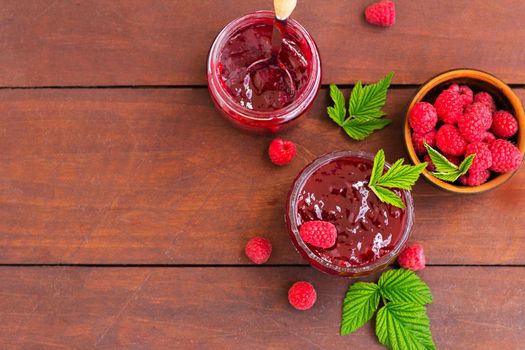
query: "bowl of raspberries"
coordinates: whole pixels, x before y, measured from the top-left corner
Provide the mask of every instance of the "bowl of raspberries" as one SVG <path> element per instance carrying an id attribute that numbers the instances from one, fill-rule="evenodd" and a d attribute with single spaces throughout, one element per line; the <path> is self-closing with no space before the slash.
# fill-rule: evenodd
<path id="1" fill-rule="evenodd" d="M 423 174 L 426 179 L 440 188 L 457 193 L 478 193 L 492 189 L 508 180 L 520 168 L 525 152 L 525 114 L 520 100 L 508 85 L 492 75 L 481 71 L 470 69 L 457 69 L 445 72 L 431 79 L 418 90 L 407 111 L 404 132 L 406 148 L 414 165 L 427 161 L 428 165 Z"/>

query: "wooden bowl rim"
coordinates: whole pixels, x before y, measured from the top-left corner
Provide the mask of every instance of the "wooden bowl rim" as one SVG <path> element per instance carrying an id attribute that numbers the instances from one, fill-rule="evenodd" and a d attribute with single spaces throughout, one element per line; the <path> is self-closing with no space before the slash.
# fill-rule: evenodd
<path id="1" fill-rule="evenodd" d="M 412 162 L 417 165 L 421 163 L 417 155 L 413 146 L 408 118 L 409 112 L 416 103 L 421 101 L 435 86 L 455 79 L 466 78 L 477 80 L 491 85 L 499 90 L 512 106 L 515 112 L 515 116 L 518 121 L 518 134 L 517 145 L 523 158 L 525 154 L 525 113 L 521 101 L 508 85 L 498 78 L 491 74 L 479 70 L 463 68 L 450 70 L 439 74 L 422 84 L 415 94 L 407 110 L 405 118 L 404 135 L 406 149 Z M 422 174 L 427 180 L 438 187 L 451 192 L 465 194 L 481 193 L 492 189 L 502 184 L 511 178 L 517 170 L 513 172 L 503 173 L 491 180 L 481 185 L 472 187 L 455 185 L 436 178 L 425 169 Z"/>

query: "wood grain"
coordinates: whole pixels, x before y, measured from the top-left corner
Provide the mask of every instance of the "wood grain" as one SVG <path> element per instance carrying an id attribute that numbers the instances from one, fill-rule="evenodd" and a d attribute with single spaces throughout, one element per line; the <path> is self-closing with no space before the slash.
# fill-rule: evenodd
<path id="1" fill-rule="evenodd" d="M 231 20 L 254 10 L 272 8 L 272 0 L 221 0 L 166 0 L 151 1 L 133 0 L 107 1 L 101 0 L 69 1 L 3 0 L 0 12 L 0 86 L 190 85 L 205 85 L 205 64 L 209 48 L 216 34 Z M 401 84 L 417 84 L 444 70 L 462 67 L 478 68 L 493 73 L 508 82 L 522 84 L 525 80 L 525 59 L 519 44 L 525 41 L 525 26 L 520 25 L 525 8 L 525 2 L 509 0 L 438 1 L 430 0 L 413 1 L 397 0 L 397 24 L 389 29 L 374 27 L 365 22 L 363 13 L 370 0 L 332 0 L 328 6 L 325 1 L 304 0 L 300 2 L 293 16 L 309 30 L 317 41 L 324 64 L 324 83 L 353 83 L 358 80 L 374 81 L 390 70 L 396 71 L 394 82 Z"/>
<path id="2" fill-rule="evenodd" d="M 271 138 L 242 133 L 228 124 L 213 108 L 205 89 L 47 89 L 41 90 L 0 90 L 0 263 L 161 264 L 247 264 L 242 248 L 248 239 L 257 235 L 268 237 L 275 246 L 271 264 L 304 263 L 289 243 L 283 219 L 285 199 L 290 185 L 301 168 L 323 153 L 340 149 L 375 151 L 383 147 L 390 162 L 405 155 L 401 133 L 404 112 L 414 89 L 395 89 L 390 94 L 385 108 L 394 123 L 363 142 L 352 142 L 326 117 L 327 91 L 323 90 L 310 113 L 285 135 L 298 144 L 298 156 L 290 166 L 277 168 L 268 161 L 266 150 Z M 525 264 L 525 223 L 522 209 L 525 205 L 525 173 L 522 169 L 508 182 L 494 191 L 475 196 L 461 196 L 443 192 L 422 181 L 414 188 L 416 219 L 412 239 L 423 243 L 427 250 L 428 261 L 433 264 Z M 524 98 L 525 89 L 517 93 Z"/>
<path id="3" fill-rule="evenodd" d="M 368 324 L 356 333 L 345 337 L 338 336 L 341 305 L 349 281 L 324 275 L 309 268 L 122 268 L 5 268 L 0 268 L 1 291 L 0 306 L 0 346 L 11 349 L 157 349 L 164 348 L 189 349 L 383 349 L 376 341 L 372 325 Z M 434 302 L 428 308 L 432 332 L 438 349 L 486 350 L 493 349 L 517 350 L 523 347 L 522 334 L 525 329 L 523 286 L 525 282 L 525 268 L 471 267 L 430 267 L 419 274 L 433 290 Z M 303 279 L 312 282 L 318 291 L 318 301 L 312 310 L 301 312 L 294 310 L 287 302 L 287 290 L 292 283 Z"/>

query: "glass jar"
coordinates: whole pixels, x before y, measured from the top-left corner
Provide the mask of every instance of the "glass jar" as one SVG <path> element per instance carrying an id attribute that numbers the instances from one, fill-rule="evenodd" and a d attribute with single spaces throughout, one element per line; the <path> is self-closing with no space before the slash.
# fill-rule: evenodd
<path id="1" fill-rule="evenodd" d="M 307 62 L 306 80 L 300 89 L 294 95 L 293 100 L 283 107 L 275 110 L 254 110 L 240 104 L 227 89 L 221 75 L 223 66 L 220 61 L 223 50 L 230 40 L 245 29 L 262 25 L 273 26 L 275 15 L 273 11 L 259 11 L 234 20 L 230 23 L 218 34 L 209 52 L 207 67 L 208 87 L 213 101 L 220 112 L 229 120 L 237 126 L 247 130 L 259 132 L 278 132 L 302 115 L 310 108 L 320 88 L 321 76 L 321 60 L 315 42 L 307 31 L 295 20 L 289 19 L 285 22 L 284 39 L 289 40 L 297 44 Z"/>
<path id="2" fill-rule="evenodd" d="M 329 274 L 348 277 L 356 277 L 366 275 L 385 268 L 394 261 L 408 240 L 412 228 L 414 217 L 413 201 L 410 191 L 396 190 L 405 203 L 406 209 L 400 209 L 381 202 L 375 195 L 367 186 L 373 163 L 374 156 L 368 153 L 351 151 L 340 151 L 326 154 L 315 160 L 304 168 L 295 179 L 288 196 L 286 208 L 286 222 L 291 240 L 297 251 L 315 268 Z M 301 224 L 312 220 L 331 221 L 338 229 L 338 238 L 336 244 L 328 250 L 313 247 L 302 240 L 299 230 Z M 377 252 L 369 261 L 364 258 L 370 253 L 368 247 Z M 389 232 L 388 245 L 381 245 L 387 242 L 386 236 Z M 316 211 L 309 211 L 305 209 L 315 207 Z M 389 164 L 385 164 L 385 169 L 391 168 Z M 305 215 L 309 216 L 308 220 L 303 219 Z M 381 231 L 385 237 L 381 236 Z"/>

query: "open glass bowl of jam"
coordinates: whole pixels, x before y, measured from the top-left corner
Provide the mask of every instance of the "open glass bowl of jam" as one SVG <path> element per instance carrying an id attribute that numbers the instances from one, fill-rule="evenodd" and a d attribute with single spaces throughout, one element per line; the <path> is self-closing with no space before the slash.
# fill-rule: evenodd
<path id="1" fill-rule="evenodd" d="M 393 262 L 408 240 L 413 222 L 414 214 L 412 197 L 409 191 L 396 190 L 407 208 L 401 209 L 382 202 L 367 186 L 373 165 L 373 155 L 364 152 L 338 151 L 320 157 L 305 167 L 294 181 L 288 197 L 286 220 L 291 240 L 298 251 L 313 267 L 330 274 L 351 277 L 363 276 L 382 269 Z M 302 223 L 313 220 L 321 220 L 330 222 L 336 226 L 338 234 L 336 243 L 333 247 L 326 249 L 318 248 L 304 242 L 299 233 Z M 391 167 L 386 163 L 385 170 Z"/>
<path id="2" fill-rule="evenodd" d="M 258 11 L 235 20 L 227 25 L 217 36 L 210 50 L 207 67 L 208 85 L 210 93 L 215 104 L 225 117 L 241 128 L 261 132 L 277 132 L 303 114 L 311 105 L 319 90 L 321 79 L 321 66 L 320 57 L 314 41 L 308 32 L 296 20 L 288 19 L 284 22 L 276 21 L 274 11 Z M 276 25 L 279 31 L 280 47 L 276 56 L 272 43 L 272 34 Z"/>

